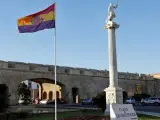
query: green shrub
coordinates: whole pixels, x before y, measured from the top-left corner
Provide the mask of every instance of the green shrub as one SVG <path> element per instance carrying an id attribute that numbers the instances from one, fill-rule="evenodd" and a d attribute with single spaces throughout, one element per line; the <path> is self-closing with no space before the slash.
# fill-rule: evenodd
<path id="1" fill-rule="evenodd" d="M 98 107 L 101 108 L 102 111 L 104 112 L 106 109 L 106 92 L 104 91 L 100 93 L 95 97 L 93 99 L 94 104 Z M 126 91 L 123 91 L 123 102 L 127 99 L 128 95 Z"/>
<path id="2" fill-rule="evenodd" d="M 134 94 L 133 98 L 137 101 L 141 101 L 141 99 L 149 98 L 151 95 L 143 93 L 141 94 Z"/>
<path id="3" fill-rule="evenodd" d="M 128 95 L 126 91 L 123 91 L 123 103 L 125 103 L 126 99 L 127 101 Z"/>
<path id="4" fill-rule="evenodd" d="M 93 102 L 97 107 L 102 108 L 100 109 L 104 112 L 106 109 L 106 93 L 105 92 L 101 92 L 101 93 L 97 95 L 97 96 L 93 98 Z"/>

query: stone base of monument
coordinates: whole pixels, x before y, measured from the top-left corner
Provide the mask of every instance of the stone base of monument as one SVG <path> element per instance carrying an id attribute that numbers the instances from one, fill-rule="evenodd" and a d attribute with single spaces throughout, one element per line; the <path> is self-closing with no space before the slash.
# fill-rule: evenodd
<path id="1" fill-rule="evenodd" d="M 109 115 L 110 116 L 110 120 L 138 120 L 138 117 L 134 109 L 132 104 L 110 104 L 109 107 L 109 112 L 107 108 L 105 115 L 106 114 L 107 117 Z"/>
<path id="2" fill-rule="evenodd" d="M 109 104 L 115 103 L 119 104 L 123 104 L 123 96 L 122 92 L 123 94 L 123 89 L 118 87 L 109 87 L 104 90 L 106 93 L 106 103 Z"/>
<path id="3" fill-rule="evenodd" d="M 106 106 L 105 115 L 109 115 L 110 113 L 110 104 L 116 103 L 121 104 L 123 104 L 123 101 L 122 90 L 123 92 L 122 88 L 116 87 L 109 87 L 104 90 L 106 93 Z"/>

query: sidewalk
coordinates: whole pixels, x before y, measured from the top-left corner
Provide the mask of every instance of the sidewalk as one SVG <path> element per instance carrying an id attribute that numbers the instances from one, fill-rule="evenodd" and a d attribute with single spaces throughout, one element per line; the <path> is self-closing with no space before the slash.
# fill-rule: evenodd
<path id="1" fill-rule="evenodd" d="M 136 110 L 136 113 L 141 114 L 153 116 L 158 117 L 160 117 L 160 113 L 151 112 L 139 111 Z M 91 110 L 102 110 L 99 108 L 92 108 L 78 107 L 65 107 L 68 109 L 75 109 L 84 110 L 82 109 Z"/>
<path id="2" fill-rule="evenodd" d="M 67 106 L 63 107 L 65 106 L 61 107 L 60 106 L 57 108 L 60 108 L 56 111 L 59 112 L 64 112 L 71 111 L 86 110 L 94 110 L 98 111 L 102 109 L 95 107 L 91 108 L 83 107 L 78 106 L 80 107 L 73 107 Z M 50 107 L 45 109 L 43 107 L 41 108 L 35 107 L 37 108 L 34 108 L 35 109 L 33 113 L 38 113 L 36 112 L 44 113 L 48 113 L 52 111 L 53 113 L 53 108 Z M 146 112 L 142 110 L 143 111 L 137 110 L 135 108 L 136 113 L 141 114 L 153 116 L 158 117 L 160 117 L 160 113 L 150 112 Z M 20 108 L 23 109 L 21 108 L 26 109 L 24 108 L 28 109 L 30 108 L 31 109 L 32 108 L 33 110 L 33 107 L 34 106 L 27 106 L 25 107 Z"/>
<path id="3" fill-rule="evenodd" d="M 97 107 L 92 108 L 82 107 L 64 107 L 62 108 L 69 109 L 75 109 L 84 110 L 82 109 L 91 110 L 101 110 L 101 108 L 95 108 Z"/>
<path id="4" fill-rule="evenodd" d="M 30 113 L 36 114 L 49 113 L 53 113 L 53 110 L 47 111 L 49 110 L 34 110 L 31 112 Z M 70 109 L 58 109 L 57 111 L 58 113 L 67 112 L 75 112 L 80 110 Z M 54 112 L 55 112 L 55 111 L 54 110 Z"/>
<path id="5" fill-rule="evenodd" d="M 160 117 L 160 113 L 150 112 L 138 111 L 136 111 L 136 113 L 141 114 L 153 116 L 158 117 Z"/>

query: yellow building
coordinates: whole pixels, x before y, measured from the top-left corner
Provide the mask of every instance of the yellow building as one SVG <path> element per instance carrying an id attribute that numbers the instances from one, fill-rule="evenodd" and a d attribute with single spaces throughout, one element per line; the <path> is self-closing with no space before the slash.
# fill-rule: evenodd
<path id="1" fill-rule="evenodd" d="M 47 99 L 54 100 L 55 98 L 55 92 L 54 94 L 55 89 L 55 85 L 53 84 L 47 83 L 43 83 L 42 85 L 43 89 L 42 90 L 40 86 L 39 89 L 39 99 Z M 61 94 L 61 87 L 58 85 L 56 85 L 56 88 L 57 98 L 61 98 L 62 97 Z M 41 94 L 42 92 L 42 96 L 41 98 Z"/>

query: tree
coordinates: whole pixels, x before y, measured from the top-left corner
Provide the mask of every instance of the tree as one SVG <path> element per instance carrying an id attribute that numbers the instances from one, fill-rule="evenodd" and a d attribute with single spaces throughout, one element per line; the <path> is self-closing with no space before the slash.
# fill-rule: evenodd
<path id="1" fill-rule="evenodd" d="M 127 101 L 128 95 L 126 91 L 123 91 L 123 103 L 125 103 L 126 99 Z"/>
<path id="2" fill-rule="evenodd" d="M 100 93 L 95 97 L 93 98 L 93 102 L 97 107 L 101 108 L 101 109 L 104 113 L 106 109 L 106 92 L 104 91 Z M 124 99 L 123 103 L 127 98 L 128 96 L 126 91 L 123 91 L 123 101 Z"/>
<path id="3" fill-rule="evenodd" d="M 144 93 L 140 94 L 134 94 L 133 98 L 137 101 L 141 101 L 141 99 L 149 98 L 151 95 Z"/>
<path id="4" fill-rule="evenodd" d="M 18 85 L 18 89 L 17 90 L 19 98 L 28 99 L 31 97 L 31 92 L 27 85 L 25 83 L 21 83 Z"/>
<path id="5" fill-rule="evenodd" d="M 151 97 L 151 95 L 144 93 L 142 93 L 141 96 L 142 99 L 145 99 Z"/>
<path id="6" fill-rule="evenodd" d="M 99 93 L 96 97 L 93 98 L 93 102 L 97 107 L 102 108 L 100 109 L 104 112 L 106 109 L 106 93 L 104 92 Z"/>

